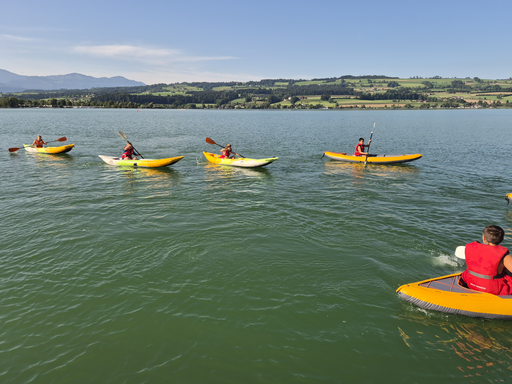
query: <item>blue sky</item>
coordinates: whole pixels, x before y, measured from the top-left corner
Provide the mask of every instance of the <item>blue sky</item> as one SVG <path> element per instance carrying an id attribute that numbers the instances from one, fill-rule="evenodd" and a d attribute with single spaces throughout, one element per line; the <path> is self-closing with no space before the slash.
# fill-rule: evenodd
<path id="1" fill-rule="evenodd" d="M 97 77 L 122 76 L 148 84 L 193 81 L 244 81 L 278 78 L 306 79 L 347 75 L 382 75 L 404 77 L 421 76 L 507 78 L 512 77 L 512 50 L 510 46 L 510 19 L 512 12 L 512 0 L 496 0 L 492 2 L 451 0 L 411 1 L 342 0 L 306 1 L 259 0 L 255 1 L 174 1 L 90 0 L 85 2 L 26 0 L 4 2 L 0 8 L 0 68 L 22 75 L 58 75 L 76 72 Z"/>

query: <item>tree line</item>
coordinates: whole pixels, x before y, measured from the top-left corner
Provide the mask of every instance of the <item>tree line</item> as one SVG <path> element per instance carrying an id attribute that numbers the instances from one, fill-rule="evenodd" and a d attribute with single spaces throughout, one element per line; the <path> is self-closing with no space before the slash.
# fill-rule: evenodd
<path id="1" fill-rule="evenodd" d="M 168 85 L 162 83 L 147 86 L 98 88 L 83 90 L 35 91 L 18 94 L 4 94 L 0 99 L 0 108 L 39 107 L 71 107 L 82 106 L 116 108 L 160 108 L 230 107 L 234 104 L 253 103 L 247 107 L 268 108 L 285 100 L 295 100 L 292 105 L 301 97 L 313 95 L 322 95 L 322 100 L 334 102 L 330 95 L 349 96 L 357 100 L 389 100 L 420 101 L 438 103 L 437 97 L 429 95 L 434 88 L 442 87 L 450 93 L 465 92 L 507 92 L 512 94 L 512 87 L 502 86 L 477 78 L 473 79 L 473 86 L 459 79 L 452 80 L 448 86 L 425 80 L 421 88 L 412 88 L 404 87 L 395 80 L 399 78 L 373 75 L 369 76 L 348 76 L 334 78 L 312 79 L 318 83 L 305 85 L 296 84 L 304 80 L 281 79 L 265 79 L 258 82 L 216 82 L 212 83 L 200 82 L 181 83 L 177 86 L 185 88 L 189 87 L 196 90 L 187 90 L 182 94 L 157 95 L 169 92 Z M 349 81 L 356 79 L 366 79 L 370 84 L 376 79 L 386 82 L 389 89 L 383 92 L 356 90 Z M 218 87 L 229 88 L 222 90 L 213 90 Z"/>

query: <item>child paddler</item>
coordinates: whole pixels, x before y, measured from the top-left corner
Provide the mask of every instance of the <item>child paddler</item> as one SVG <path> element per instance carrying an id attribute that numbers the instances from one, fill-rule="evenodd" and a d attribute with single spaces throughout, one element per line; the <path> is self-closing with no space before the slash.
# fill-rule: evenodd
<path id="1" fill-rule="evenodd" d="M 354 156 L 359 156 L 368 155 L 368 152 L 364 152 L 364 148 L 367 147 L 369 147 L 372 140 L 370 139 L 368 143 L 369 144 L 364 144 L 364 138 L 360 138 L 358 143 L 356 146 Z"/>
<path id="2" fill-rule="evenodd" d="M 226 147 L 221 149 L 221 154 L 220 158 L 229 158 L 233 159 L 237 156 L 241 156 L 238 154 L 233 152 L 231 146 L 231 144 L 227 144 Z"/>
<path id="3" fill-rule="evenodd" d="M 512 294 L 512 277 L 509 271 L 512 271 L 512 256 L 510 256 L 508 249 L 500 245 L 504 238 L 504 230 L 500 227 L 495 225 L 491 225 L 484 228 L 482 239 L 483 243 L 473 242 L 466 245 L 465 250 L 465 257 L 467 268 L 462 274 L 462 278 L 469 288 L 477 291 L 490 293 L 496 295 L 508 295 Z"/>
<path id="4" fill-rule="evenodd" d="M 124 147 L 123 152 L 121 159 L 124 160 L 137 160 L 137 158 L 135 154 L 134 153 L 134 149 L 131 143 L 126 143 L 128 144 Z"/>
<path id="5" fill-rule="evenodd" d="M 33 147 L 39 148 L 43 148 L 43 144 L 44 145 L 48 144 L 42 140 L 41 134 L 40 136 L 39 134 L 32 144 Z"/>

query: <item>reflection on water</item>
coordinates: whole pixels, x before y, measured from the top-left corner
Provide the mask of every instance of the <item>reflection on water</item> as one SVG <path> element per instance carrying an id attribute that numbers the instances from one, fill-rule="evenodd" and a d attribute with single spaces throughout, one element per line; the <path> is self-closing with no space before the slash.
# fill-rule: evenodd
<path id="1" fill-rule="evenodd" d="M 461 360 L 454 359 L 456 369 L 464 373 L 465 378 L 495 374 L 502 377 L 504 371 L 508 371 L 512 365 L 512 357 L 510 353 L 512 341 L 512 328 L 509 323 L 497 320 L 487 320 L 448 316 L 445 319 L 443 315 L 424 316 L 418 311 L 408 313 L 400 319 L 415 323 L 413 330 L 417 333 L 408 335 L 399 327 L 400 335 L 409 348 L 419 346 L 413 344 L 425 344 L 426 349 L 443 352 L 454 352 Z M 425 330 L 421 331 L 417 324 L 425 326 Z M 435 337 L 431 336 L 434 331 Z"/>
<path id="2" fill-rule="evenodd" d="M 355 177 L 365 177 L 369 175 L 373 175 L 383 177 L 394 177 L 398 174 L 418 174 L 421 170 L 417 167 L 410 164 L 386 164 L 388 165 L 380 164 L 369 164 L 366 166 L 362 163 L 356 163 L 342 162 L 333 160 L 329 160 L 324 163 L 324 174 L 333 175 L 349 175 Z"/>
<path id="3" fill-rule="evenodd" d="M 67 153 L 57 154 L 35 153 L 26 152 L 27 161 L 33 165 L 40 167 L 47 166 L 52 166 L 65 167 L 71 164 L 74 164 L 76 160 L 75 157 Z"/>
<path id="4" fill-rule="evenodd" d="M 182 176 L 179 171 L 169 167 L 149 168 L 126 167 L 121 166 L 117 167 L 110 167 L 111 169 L 109 173 L 113 176 L 122 176 L 122 182 L 126 191 L 130 192 L 134 192 L 137 190 L 146 189 L 152 192 L 145 197 L 151 197 L 163 195 L 168 195 L 172 186 L 179 184 L 182 180 Z"/>
<path id="5" fill-rule="evenodd" d="M 504 220 L 511 222 L 512 222 L 512 209 L 507 209 L 505 212 L 504 216 Z M 507 234 L 510 234 L 508 231 Z"/>
<path id="6" fill-rule="evenodd" d="M 253 168 L 234 167 L 230 166 L 207 163 L 205 166 L 206 176 L 207 174 L 207 181 L 213 181 L 219 178 L 224 178 L 228 179 L 236 177 L 242 177 L 258 179 L 267 179 L 272 177 L 271 173 L 268 169 L 263 167 Z"/>

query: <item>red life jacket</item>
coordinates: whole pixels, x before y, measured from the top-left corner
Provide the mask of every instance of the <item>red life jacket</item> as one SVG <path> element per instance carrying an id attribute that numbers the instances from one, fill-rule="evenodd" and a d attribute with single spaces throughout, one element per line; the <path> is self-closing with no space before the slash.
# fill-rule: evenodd
<path id="1" fill-rule="evenodd" d="M 37 139 L 33 142 L 35 143 L 35 147 L 38 148 L 42 148 L 44 144 L 44 141 L 42 140 L 37 140 Z"/>
<path id="2" fill-rule="evenodd" d="M 512 279 L 504 273 L 498 275 L 498 269 L 501 261 L 509 252 L 507 248 L 499 245 L 493 246 L 475 242 L 466 245 L 465 251 L 467 268 L 462 274 L 463 279 L 471 289 L 478 291 L 490 293 L 496 295 L 508 295 L 512 294 Z"/>
<path id="3" fill-rule="evenodd" d="M 127 159 L 132 159 L 134 153 L 134 149 L 132 146 L 131 148 L 125 149 L 122 155 L 122 159 L 129 158 Z"/>
<path id="4" fill-rule="evenodd" d="M 361 156 L 361 152 L 364 152 L 364 145 L 359 143 L 356 146 L 354 155 L 357 156 Z"/>
<path id="5" fill-rule="evenodd" d="M 232 152 L 231 150 L 227 150 L 219 157 L 222 158 L 229 158 L 231 156 Z"/>

